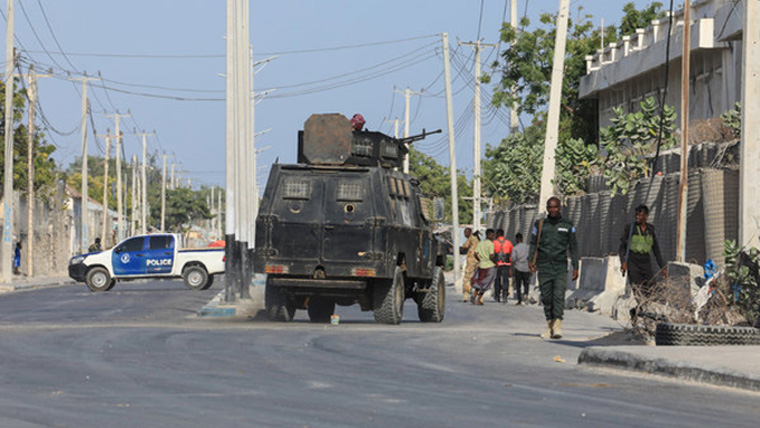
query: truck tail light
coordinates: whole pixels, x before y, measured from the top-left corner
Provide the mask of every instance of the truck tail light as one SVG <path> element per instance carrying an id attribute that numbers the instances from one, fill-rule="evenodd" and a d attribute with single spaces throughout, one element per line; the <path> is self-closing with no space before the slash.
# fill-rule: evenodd
<path id="1" fill-rule="evenodd" d="M 363 277 L 375 277 L 376 273 L 375 269 L 355 268 L 357 269 L 353 269 L 353 274 L 354 276 Z"/>
<path id="2" fill-rule="evenodd" d="M 288 271 L 286 267 L 282 265 L 266 265 L 265 268 L 265 273 L 270 274 L 278 274 L 287 273 Z"/>

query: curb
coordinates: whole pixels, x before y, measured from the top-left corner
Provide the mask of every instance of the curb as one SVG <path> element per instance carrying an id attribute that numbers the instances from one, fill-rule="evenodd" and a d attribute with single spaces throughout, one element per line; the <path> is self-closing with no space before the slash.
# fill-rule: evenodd
<path id="1" fill-rule="evenodd" d="M 725 386 L 753 391 L 760 391 L 760 376 L 733 371 L 727 368 L 696 365 L 685 361 L 676 361 L 639 355 L 629 352 L 619 351 L 606 347 L 591 347 L 583 350 L 578 359 L 578 365 L 582 364 L 641 372 L 721 386 Z"/>
<path id="2" fill-rule="evenodd" d="M 225 296 L 225 290 L 223 289 L 210 301 L 196 312 L 199 317 L 232 317 L 236 316 L 236 308 L 233 306 L 221 306 Z"/>

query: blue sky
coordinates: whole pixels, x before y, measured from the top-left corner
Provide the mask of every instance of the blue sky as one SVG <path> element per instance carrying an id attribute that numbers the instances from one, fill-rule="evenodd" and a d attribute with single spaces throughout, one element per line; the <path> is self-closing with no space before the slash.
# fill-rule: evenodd
<path id="1" fill-rule="evenodd" d="M 435 1 L 251 0 L 251 37 L 255 60 L 279 55 L 255 76 L 254 91 L 274 90 L 255 107 L 255 130 L 272 129 L 255 140 L 257 148 L 270 147 L 259 154 L 259 179 L 266 180 L 269 165 L 279 158 L 280 162 L 295 162 L 297 132 L 311 113 L 363 113 L 369 129 L 393 133 L 392 124 L 384 120 L 403 119 L 404 97 L 393 89 L 425 90 L 411 99 L 410 133 L 446 127 L 440 32 L 448 32 L 453 56 L 454 115 L 457 120 L 457 167 L 472 172 L 472 49 L 456 43 L 480 38 L 486 43 L 497 43 L 505 6 L 504 0 Z M 101 75 L 103 81 L 93 83 L 88 91 L 96 130 L 102 134 L 115 125 L 104 113 L 131 111 L 133 118 L 121 119 L 127 157 L 140 153 L 140 139 L 129 134 L 135 129 L 155 130 L 158 136 L 149 138 L 149 150 L 171 155 L 194 185 L 224 185 L 224 96 L 225 2 L 221 0 L 132 0 L 128 2 L 93 0 L 16 0 L 16 46 L 20 50 L 22 72 L 33 62 L 38 72 L 52 67 L 55 77 L 39 80 L 40 105 L 46 120 L 58 133 L 47 131 L 58 148 L 54 157 L 65 166 L 80 155 L 81 133 L 66 134 L 80 126 L 80 84 L 67 81 L 67 71 L 72 77 Z M 497 144 L 508 132 L 508 110 L 491 110 L 486 104 L 492 88 L 485 84 L 482 143 Z M 607 24 L 619 22 L 623 1 L 595 0 L 571 0 L 573 15 L 579 6 Z M 536 23 L 539 13 L 557 10 L 559 0 L 518 0 L 518 15 L 526 14 Z M 438 135 L 419 143 L 420 150 L 434 157 L 442 164 L 449 165 L 445 136 Z M 94 142 L 90 132 L 89 154 L 102 155 L 104 141 Z M 489 64 L 496 54 L 494 49 L 483 51 L 484 64 Z M 651 2 L 636 0 L 639 8 Z"/>

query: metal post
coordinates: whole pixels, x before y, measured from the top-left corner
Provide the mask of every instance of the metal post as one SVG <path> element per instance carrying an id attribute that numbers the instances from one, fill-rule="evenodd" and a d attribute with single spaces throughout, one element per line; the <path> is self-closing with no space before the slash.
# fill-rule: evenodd
<path id="1" fill-rule="evenodd" d="M 690 0 L 685 0 L 684 9 L 683 42 L 683 53 L 682 58 L 681 81 L 682 86 L 681 91 L 681 166 L 679 188 L 679 209 L 677 233 L 677 241 L 676 260 L 680 262 L 685 262 L 686 258 L 686 241 L 688 194 L 688 164 L 689 144 L 688 140 L 689 124 L 689 91 L 690 59 Z"/>
<path id="2" fill-rule="evenodd" d="M 560 0 L 557 21 L 557 29 L 553 62 L 550 98 L 547 116 L 547 123 L 540 191 L 538 206 L 542 206 L 548 198 L 554 195 L 554 186 L 552 182 L 555 174 L 555 154 L 558 142 L 560 108 L 562 93 L 564 62 L 567 34 L 570 0 Z"/>
<path id="3" fill-rule="evenodd" d="M 458 253 L 460 245 L 459 236 L 458 197 L 458 187 L 455 150 L 455 137 L 452 96 L 450 64 L 449 42 L 447 33 L 442 33 L 443 57 L 444 75 L 446 95 L 447 122 L 449 149 L 451 191 L 452 223 L 452 235 L 454 246 L 454 280 L 455 282 L 459 279 L 460 263 Z"/>
<path id="4" fill-rule="evenodd" d="M 12 106 L 13 96 L 15 57 L 13 41 L 14 37 L 14 0 L 7 0 L 7 12 L 5 72 L 4 76 L 5 88 L 5 98 L 4 169 L 3 204 L 2 214 L 3 218 L 3 235 L 0 256 L 0 265 L 4 284 L 12 281 L 12 256 L 13 252 L 12 243 L 13 234 L 12 203 L 13 175 L 13 152 L 14 142 Z"/>

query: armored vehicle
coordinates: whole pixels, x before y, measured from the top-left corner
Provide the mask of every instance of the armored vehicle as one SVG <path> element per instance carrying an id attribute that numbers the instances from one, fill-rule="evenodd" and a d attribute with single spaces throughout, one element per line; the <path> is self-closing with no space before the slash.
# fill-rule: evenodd
<path id="1" fill-rule="evenodd" d="M 306 309 L 312 322 L 329 322 L 337 304 L 347 306 L 358 303 L 363 311 L 373 311 L 377 323 L 400 324 L 405 300 L 412 297 L 417 304 L 419 319 L 424 322 L 443 321 L 445 309 L 445 287 L 443 269 L 446 247 L 432 232 L 429 200 L 422 195 L 416 179 L 399 171 L 409 142 L 423 138 L 430 133 L 404 139 L 397 139 L 378 132 L 354 131 L 348 119 L 339 114 L 311 115 L 299 133 L 298 164 L 273 164 L 256 220 L 254 271 L 266 274 L 265 307 L 269 320 L 290 321 L 297 309 Z"/>

